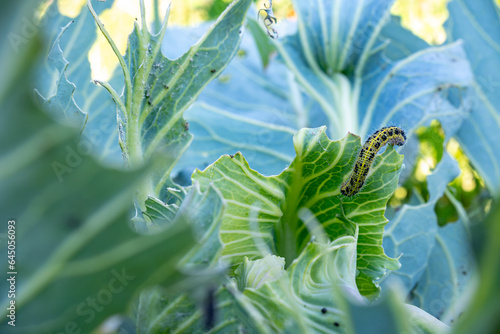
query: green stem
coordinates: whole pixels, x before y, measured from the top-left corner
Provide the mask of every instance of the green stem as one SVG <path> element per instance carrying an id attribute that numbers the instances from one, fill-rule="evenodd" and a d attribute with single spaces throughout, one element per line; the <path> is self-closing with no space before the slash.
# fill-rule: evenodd
<path id="1" fill-rule="evenodd" d="M 110 94 L 117 105 L 121 110 L 123 114 L 127 117 L 127 111 L 126 107 L 116 91 L 113 89 L 109 83 L 98 80 L 93 80 L 94 84 L 96 84 L 100 85 L 106 89 Z M 127 121 L 127 119 L 124 120 Z"/>
<path id="2" fill-rule="evenodd" d="M 138 47 L 139 59 L 142 65 L 140 66 L 135 74 L 133 86 L 134 88 L 131 97 L 131 105 L 127 108 L 128 112 L 128 118 L 126 134 L 126 138 L 129 155 L 130 167 L 135 168 L 139 168 L 143 166 L 146 160 L 146 156 L 142 146 L 143 141 L 142 134 L 142 124 L 140 118 L 145 104 L 144 97 L 146 86 L 147 78 L 150 72 L 151 64 L 154 60 L 155 56 L 149 56 L 148 51 L 150 43 L 150 35 L 147 26 L 144 0 L 140 0 L 141 18 L 141 28 L 136 27 L 138 42 Z M 145 202 L 149 196 L 155 194 L 152 179 L 148 177 L 141 184 L 137 190 L 137 200 L 141 209 L 145 212 Z"/>
<path id="3" fill-rule="evenodd" d="M 105 37 L 112 48 L 119 61 L 123 71 L 125 79 L 126 99 L 126 105 L 121 99 L 113 88 L 108 83 L 99 81 L 93 81 L 104 87 L 110 94 L 125 117 L 124 123 L 126 136 L 124 142 L 120 139 L 120 144 L 124 157 L 126 163 L 129 168 L 136 169 L 142 167 L 145 162 L 145 158 L 142 146 L 142 135 L 141 130 L 140 117 L 144 103 L 145 83 L 150 70 L 150 64 L 156 57 L 149 57 L 148 52 L 150 37 L 147 27 L 145 8 L 144 0 L 140 0 L 141 16 L 141 30 L 136 25 L 136 30 L 140 31 L 137 36 L 139 43 L 138 49 L 139 53 L 139 59 L 143 61 L 145 66 L 141 66 L 135 74 L 133 85 L 130 71 L 126 63 L 124 58 L 120 53 L 116 45 L 96 13 L 92 7 L 91 0 L 87 0 L 87 5 L 97 24 L 100 30 Z M 140 207 L 144 212 L 145 208 L 145 202 L 149 195 L 154 195 L 154 190 L 151 178 L 146 178 L 138 188 L 136 197 Z"/>
<path id="4" fill-rule="evenodd" d="M 127 140 L 127 145 L 129 153 L 129 158 L 131 167 L 136 168 L 142 166 L 144 163 L 145 157 L 142 146 L 142 138 L 141 133 L 142 125 L 140 121 L 140 117 L 142 113 L 144 105 L 144 97 L 147 79 L 149 73 L 148 68 L 149 68 L 148 64 L 153 61 L 148 55 L 149 42 L 150 42 L 147 28 L 143 23 L 142 29 L 146 28 L 146 30 L 138 31 L 137 36 L 139 43 L 138 42 L 139 61 L 143 64 L 138 69 L 135 75 L 133 86 L 134 88 L 131 100 L 131 106 L 127 108 L 128 112 L 128 118 L 126 134 Z M 141 15 L 145 17 L 144 8 L 144 1 L 141 0 Z M 137 25 L 135 30 L 138 30 Z"/>
<path id="5" fill-rule="evenodd" d="M 159 33 L 162 27 L 162 26 L 159 13 L 159 0 L 154 0 L 153 10 L 154 12 L 154 32 L 155 34 Z"/>
<path id="6" fill-rule="evenodd" d="M 140 4 L 141 20 L 141 25 L 143 33 L 147 30 L 147 26 L 145 10 L 145 5 L 144 0 L 140 0 Z"/>
<path id="7" fill-rule="evenodd" d="M 285 258 L 286 269 L 291 265 L 293 261 L 297 256 L 300 250 L 297 249 L 296 234 L 299 224 L 299 218 L 297 214 L 297 208 L 301 191 L 298 190 L 302 187 L 302 179 L 301 179 L 303 148 L 296 145 L 297 153 L 297 159 L 294 161 L 293 168 L 294 169 L 292 179 L 286 199 L 283 204 L 282 209 L 283 214 L 276 227 L 276 247 L 279 255 Z M 299 132 L 294 139 L 294 143 L 304 143 L 303 132 Z"/>
<path id="8" fill-rule="evenodd" d="M 113 50 L 118 59 L 122 69 L 125 79 L 125 86 L 127 93 L 127 107 L 129 107 L 131 99 L 132 93 L 132 82 L 130 72 L 127 66 L 124 58 L 121 54 L 118 48 L 109 34 L 105 28 L 102 22 L 94 10 L 90 0 L 87 0 L 87 5 L 93 17 L 101 32 L 104 36 Z"/>

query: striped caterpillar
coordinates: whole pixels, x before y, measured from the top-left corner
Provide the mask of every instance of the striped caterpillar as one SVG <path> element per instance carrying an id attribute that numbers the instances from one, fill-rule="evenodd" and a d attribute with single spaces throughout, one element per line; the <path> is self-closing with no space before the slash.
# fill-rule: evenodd
<path id="1" fill-rule="evenodd" d="M 371 166 L 377 153 L 385 144 L 401 146 L 405 144 L 406 136 L 403 130 L 394 126 L 389 126 L 378 130 L 368 138 L 361 149 L 354 165 L 354 169 L 348 179 L 342 183 L 340 191 L 344 196 L 349 197 L 358 193 L 363 186 Z"/>

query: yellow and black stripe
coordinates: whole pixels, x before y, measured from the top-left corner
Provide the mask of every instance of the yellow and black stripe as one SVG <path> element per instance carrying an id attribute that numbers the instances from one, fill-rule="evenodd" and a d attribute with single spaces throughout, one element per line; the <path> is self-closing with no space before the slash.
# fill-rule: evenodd
<path id="1" fill-rule="evenodd" d="M 389 126 L 378 130 L 367 139 L 360 151 L 352 172 L 347 181 L 343 182 L 341 186 L 341 191 L 342 195 L 349 197 L 358 193 L 363 186 L 371 166 L 378 151 L 386 144 L 402 146 L 406 141 L 406 136 L 403 130 L 395 126 Z"/>

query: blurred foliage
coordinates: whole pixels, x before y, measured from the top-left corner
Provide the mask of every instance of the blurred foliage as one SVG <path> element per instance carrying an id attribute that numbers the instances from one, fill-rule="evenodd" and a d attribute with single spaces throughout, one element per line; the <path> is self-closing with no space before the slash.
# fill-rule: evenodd
<path id="1" fill-rule="evenodd" d="M 401 16 L 403 25 L 411 30 L 417 35 L 430 43 L 440 44 L 447 38 L 442 25 L 447 17 L 446 0 L 398 0 L 393 8 L 393 14 Z M 169 22 L 170 25 L 185 26 L 191 26 L 206 21 L 215 20 L 232 0 L 192 0 L 188 1 L 172 0 Z M 132 31 L 134 19 L 140 16 L 138 2 L 127 0 L 117 0 L 111 9 L 103 13 L 101 17 L 117 46 L 124 54 L 128 35 Z M 91 61 L 94 79 L 108 80 L 118 64 L 116 59 L 105 39 L 100 35 L 89 55 Z M 76 17 L 85 5 L 87 0 L 57 0 L 62 14 L 70 17 Z M 273 11 L 279 21 L 285 18 L 290 18 L 296 16 L 290 0 L 279 0 L 273 2 Z M 148 0 L 146 3 L 147 13 L 152 13 L 155 5 L 159 6 L 159 17 L 162 18 L 167 6 L 170 1 L 164 0 Z M 262 9 L 268 4 L 268 0 L 254 0 L 255 6 Z M 148 21 L 152 23 L 153 17 L 148 17 Z"/>
<path id="2" fill-rule="evenodd" d="M 479 263 L 479 275 L 480 279 L 467 311 L 460 319 L 454 331 L 455 334 L 476 333 L 500 333 L 500 304 L 498 301 L 500 297 L 500 263 L 499 259 L 500 249 L 500 215 L 500 206 L 497 204 L 491 211 L 484 223 L 472 225 L 472 230 L 474 242 Z"/>
<path id="3" fill-rule="evenodd" d="M 416 35 L 431 44 L 442 44 L 446 39 L 446 33 L 442 24 L 448 19 L 447 0 L 397 0 L 392 10 L 392 14 L 401 16 L 401 24 L 412 31 Z M 483 221 L 491 206 L 491 199 L 484 182 L 471 165 L 469 160 L 456 140 L 452 139 L 446 145 L 446 149 L 458 162 L 462 173 L 449 186 L 449 194 L 454 196 L 465 208 L 471 218 L 476 221 Z M 420 157 L 412 177 L 396 193 L 390 204 L 395 205 L 410 200 L 412 193 L 425 200 L 428 196 L 425 178 L 440 160 L 443 152 L 444 134 L 440 128 L 439 123 L 435 122 L 429 128 L 423 129 L 417 134 L 421 142 Z M 449 198 L 445 196 L 438 201 L 435 209 L 441 226 L 458 219 L 458 214 Z M 500 5 L 500 0 L 495 0 L 496 5 Z"/>
<path id="4" fill-rule="evenodd" d="M 83 7 L 85 6 L 87 1 L 85 0 L 58 0 L 58 6 L 61 12 L 65 14 L 66 16 L 74 18 L 78 16 Z"/>
<path id="5" fill-rule="evenodd" d="M 442 44 L 446 39 L 446 33 L 443 27 L 443 24 L 448 17 L 447 4 L 447 0 L 397 0 L 392 10 L 392 14 L 401 16 L 401 22 L 403 26 L 409 29 L 415 34 L 426 41 L 431 44 Z"/>
<path id="6" fill-rule="evenodd" d="M 468 213 L 479 220 L 485 217 L 490 205 L 489 194 L 483 181 L 476 171 L 472 167 L 467 157 L 456 140 L 452 139 L 444 146 L 445 134 L 438 121 L 433 121 L 429 127 L 423 127 L 418 130 L 416 134 L 420 143 L 419 154 L 411 177 L 397 190 L 390 203 L 391 207 L 396 207 L 402 204 L 410 201 L 412 197 L 416 197 L 423 201 L 427 201 L 429 197 L 427 186 L 427 177 L 437 165 L 443 156 L 444 148 L 454 158 L 457 160 L 461 170 L 461 174 L 452 182 L 448 186 L 449 194 L 456 198 L 463 206 L 466 210 L 473 209 L 477 211 Z M 446 194 L 437 203 L 435 209 L 438 219 L 439 226 L 442 226 L 449 222 L 453 222 L 459 219 L 457 211 Z"/>
<path id="7" fill-rule="evenodd" d="M 446 6 L 447 0 L 397 0 L 393 8 L 392 13 L 402 17 L 402 24 L 411 30 L 417 35 L 430 43 L 437 44 L 443 43 L 446 37 L 445 32 L 442 25 L 448 16 Z M 172 0 L 171 23 L 177 25 L 194 25 L 204 21 L 216 19 L 232 0 L 192 0 L 188 1 Z M 66 15 L 72 17 L 76 17 L 87 0 L 58 0 L 59 6 Z M 276 0 L 273 4 L 273 9 L 276 15 L 280 19 L 296 16 L 290 0 Z M 138 6 L 135 1 L 125 0 L 118 0 L 115 8 L 130 8 L 134 8 Z M 256 7 L 261 8 L 268 4 L 268 0 L 254 0 Z M 169 2 L 160 0 L 159 2 L 163 7 Z M 153 5 L 155 0 L 149 0 L 149 6 Z"/>
<path id="8" fill-rule="evenodd" d="M 232 0 L 196 0 L 192 3 L 201 3 L 197 8 L 205 12 L 206 14 L 206 19 L 210 20 L 217 18 L 220 14 L 231 1 Z M 278 20 L 286 18 L 294 17 L 295 13 L 292 5 L 290 0 L 281 0 L 273 2 L 273 10 Z M 269 4 L 268 0 L 254 0 L 255 5 L 259 8 L 264 8 Z"/>
<path id="9" fill-rule="evenodd" d="M 232 0 L 194 0 L 188 1 L 172 0 L 169 18 L 169 26 L 192 26 L 206 21 L 215 20 L 224 10 Z M 100 17 L 121 52 L 125 53 L 127 39 L 133 28 L 133 24 L 136 19 L 140 20 L 138 1 L 122 0 L 116 0 L 112 8 L 103 12 Z M 89 58 L 92 65 L 92 78 L 107 81 L 111 76 L 118 63 L 112 50 L 104 37 L 99 33 L 97 41 L 89 54 Z M 77 17 L 86 4 L 86 0 L 58 0 L 58 5 L 62 14 L 72 18 Z M 146 14 L 155 13 L 154 8 L 158 7 L 158 17 L 162 19 L 170 1 L 162 0 L 146 0 Z M 273 3 L 273 8 L 280 19 L 286 17 L 291 17 L 295 15 L 290 0 Z M 256 7 L 263 7 L 267 0 L 255 0 Z M 154 19 L 153 14 L 147 16 L 147 21 L 152 23 Z"/>
<path id="10" fill-rule="evenodd" d="M 446 38 L 446 34 L 442 26 L 448 16 L 446 6 L 447 0 L 397 0 L 393 8 L 392 13 L 402 17 L 402 25 L 411 30 L 418 36 L 422 38 L 431 44 L 442 44 Z M 181 25 L 193 25 L 203 21 L 216 19 L 225 8 L 232 0 L 204 0 L 178 1 L 173 0 L 172 14 L 175 14 L 171 22 Z M 278 20 L 296 16 L 290 0 L 277 0 L 273 2 L 273 10 Z M 255 4 L 258 8 L 262 8 L 268 4 L 268 0 L 254 0 Z"/>

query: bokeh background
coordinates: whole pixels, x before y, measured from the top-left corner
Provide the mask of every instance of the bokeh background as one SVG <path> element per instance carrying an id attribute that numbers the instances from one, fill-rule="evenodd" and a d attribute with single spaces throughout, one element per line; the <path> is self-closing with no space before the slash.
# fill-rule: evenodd
<path id="1" fill-rule="evenodd" d="M 448 16 L 446 6 L 447 0 L 397 0 L 391 12 L 395 15 L 401 16 L 403 25 L 431 44 L 443 44 L 447 36 L 442 26 Z M 169 21 L 169 25 L 186 26 L 191 26 L 199 24 L 205 21 L 215 20 L 232 0 L 172 0 Z M 139 14 L 139 6 L 138 1 L 124 0 L 117 0 L 111 9 L 103 13 L 101 17 L 111 35 L 121 50 L 125 51 L 127 37 L 132 29 L 134 20 Z M 104 78 L 109 77 L 111 72 L 117 65 L 116 59 L 109 46 L 99 33 L 100 38 L 90 55 L 94 75 Z M 295 13 L 290 0 L 273 0 L 273 7 L 274 13 L 278 20 L 295 19 Z M 62 13 L 69 17 L 76 17 L 86 4 L 87 0 L 58 0 L 59 7 Z M 148 20 L 153 21 L 155 3 L 159 3 L 161 10 L 165 10 L 170 0 L 146 0 Z M 254 0 L 256 8 L 263 8 L 268 4 L 268 0 Z M 163 13 L 158 14 L 163 18 Z"/>

